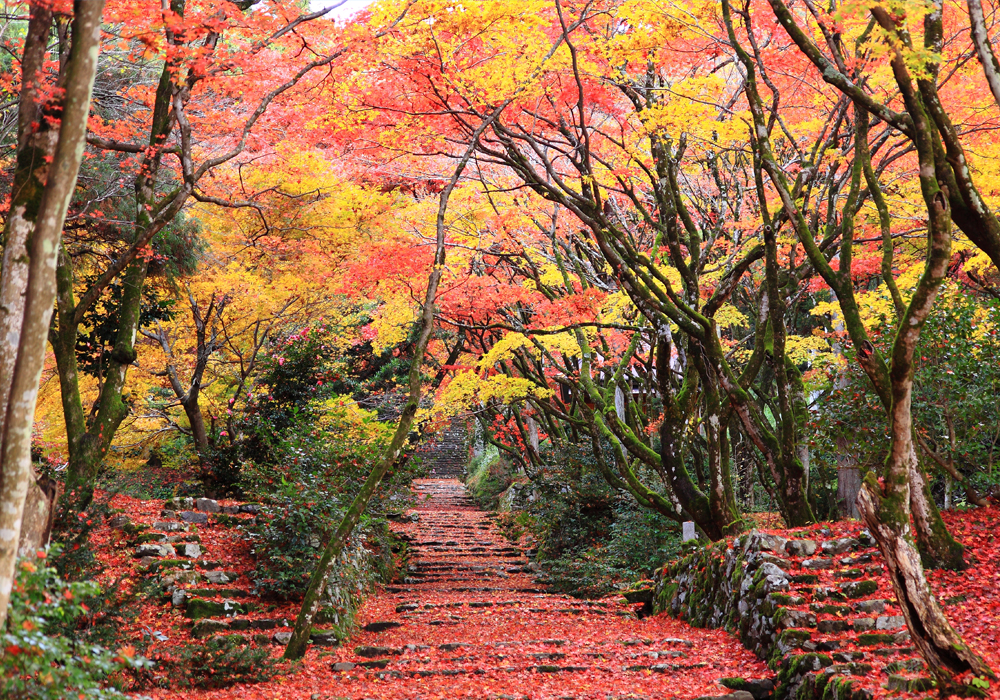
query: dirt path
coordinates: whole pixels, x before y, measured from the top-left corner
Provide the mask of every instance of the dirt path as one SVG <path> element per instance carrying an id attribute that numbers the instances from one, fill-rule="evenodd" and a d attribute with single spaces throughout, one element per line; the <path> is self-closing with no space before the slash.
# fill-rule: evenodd
<path id="1" fill-rule="evenodd" d="M 295 678 L 296 692 L 279 697 L 366 698 L 681 698 L 726 694 L 716 679 L 727 677 L 763 678 L 771 675 L 765 666 L 725 632 L 696 629 L 662 616 L 638 620 L 633 605 L 612 601 L 588 602 L 546 592 L 535 583 L 522 553 L 508 545 L 495 529 L 492 514 L 478 510 L 466 494 L 464 485 L 453 479 L 427 479 L 414 483 L 421 500 L 415 511 L 419 521 L 400 527 L 412 540 L 411 566 L 406 579 L 371 599 L 360 612 L 361 631 L 346 645 L 320 657 L 312 650 L 305 677 Z"/>

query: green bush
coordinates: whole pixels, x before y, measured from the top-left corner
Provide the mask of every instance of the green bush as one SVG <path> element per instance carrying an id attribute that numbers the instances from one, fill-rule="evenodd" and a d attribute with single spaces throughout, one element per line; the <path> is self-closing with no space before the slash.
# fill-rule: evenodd
<path id="1" fill-rule="evenodd" d="M 88 612 L 84 600 L 99 594 L 100 588 L 94 581 L 64 582 L 43 557 L 33 560 L 23 560 L 18 564 L 17 577 L 12 593 L 7 626 L 2 638 L 4 653 L 0 660 L 0 696 L 8 700 L 58 700 L 83 697 L 104 699 L 124 697 L 119 690 L 108 685 L 108 679 L 151 666 L 150 662 L 137 654 L 134 648 L 127 646 L 112 651 L 99 645 L 83 643 L 71 635 L 58 633 Z"/>
<path id="2" fill-rule="evenodd" d="M 308 428 L 291 431 L 276 449 L 277 465 L 248 463 L 244 466 L 241 483 L 242 490 L 261 503 L 259 515 L 244 528 L 257 560 L 253 577 L 259 593 L 281 599 L 296 598 L 303 593 L 315 564 L 367 475 L 369 467 L 377 462 L 388 441 L 388 428 L 361 414 L 349 414 L 342 403 L 330 406 L 326 420 Z M 365 542 L 378 558 L 385 559 L 384 569 L 391 569 L 390 539 L 385 523 L 386 516 L 405 509 L 412 499 L 407 488 L 414 474 L 404 466 L 386 479 L 378 496 L 370 505 L 353 539 Z"/>
<path id="3" fill-rule="evenodd" d="M 550 585 L 557 590 L 579 597 L 594 598 L 630 588 L 636 583 L 650 578 L 656 568 L 674 556 L 680 549 L 679 525 L 672 520 L 641 506 L 628 494 L 612 489 L 596 468 L 588 447 L 578 447 L 546 451 L 544 458 L 549 465 L 533 473 L 530 482 L 517 485 L 518 497 L 512 500 L 514 511 L 500 515 L 498 522 L 502 535 L 516 541 L 527 531 L 537 543 L 537 560 L 542 566 Z M 511 476 L 501 474 L 493 478 L 500 481 Z"/>
<path id="4" fill-rule="evenodd" d="M 597 598 L 625 589 L 651 577 L 655 569 L 679 553 L 681 544 L 675 522 L 639 505 L 630 497 L 622 495 L 610 505 L 610 525 L 606 534 L 587 546 L 566 550 L 559 556 L 544 562 L 550 585 L 557 590 L 585 598 Z"/>
<path id="5" fill-rule="evenodd" d="M 219 494 L 241 494 L 244 469 L 249 466 L 277 466 L 285 455 L 282 446 L 289 434 L 319 422 L 323 414 L 324 403 L 331 395 L 332 380 L 336 376 L 334 330 L 324 325 L 299 329 L 274 340 L 261 359 L 259 368 L 247 393 L 247 403 L 227 426 L 220 426 L 221 434 L 212 436 L 215 446 L 206 479 L 211 489 Z M 235 405 L 235 397 L 230 400 L 231 407 Z"/>
<path id="6" fill-rule="evenodd" d="M 1000 493 L 1000 433 L 995 429 L 1000 419 L 1000 409 L 995 398 L 1000 388 L 1000 364 L 992 360 L 1000 355 L 1000 338 L 995 330 L 1000 324 L 1000 301 L 989 299 L 979 299 L 949 284 L 944 289 L 921 335 L 915 358 L 913 408 L 915 431 L 944 461 L 949 461 L 983 494 Z M 884 410 L 850 349 L 847 364 L 836 386 L 817 398 L 816 420 L 813 424 L 811 488 L 823 507 L 816 510 L 819 517 L 835 516 L 836 471 L 845 452 L 855 456 L 860 466 L 878 471 L 885 458 L 889 442 Z M 931 476 L 934 494 L 940 506 L 945 503 L 945 490 L 951 492 L 953 505 L 966 505 L 965 494 L 918 445 L 918 457 Z M 894 319 L 888 319 L 872 340 L 886 357 L 896 331 Z"/>
<path id="7" fill-rule="evenodd" d="M 278 671 L 279 660 L 272 657 L 269 646 L 252 646 L 240 634 L 214 636 L 205 641 L 186 645 L 173 653 L 169 661 L 172 687 L 211 689 L 224 688 L 239 683 L 248 684 L 264 682 L 271 679 Z"/>
<path id="8" fill-rule="evenodd" d="M 500 456 L 497 448 L 492 445 L 487 445 L 482 453 L 473 458 L 468 468 L 466 483 L 469 491 L 473 498 L 484 508 L 493 509 L 497 507 L 501 495 L 510 487 L 514 480 L 514 476 L 507 461 Z"/>

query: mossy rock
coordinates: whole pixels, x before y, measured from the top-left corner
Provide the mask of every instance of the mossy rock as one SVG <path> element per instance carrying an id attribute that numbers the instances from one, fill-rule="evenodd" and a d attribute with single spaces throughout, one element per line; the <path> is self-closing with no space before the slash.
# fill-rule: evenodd
<path id="1" fill-rule="evenodd" d="M 243 519 L 230 514 L 221 513 L 214 515 L 213 520 L 214 523 L 224 527 L 234 527 L 239 525 L 242 523 Z"/>
<path id="2" fill-rule="evenodd" d="M 913 658 L 915 659 L 910 659 L 895 661 L 886 664 L 885 669 L 886 673 L 895 673 L 899 671 L 919 672 L 924 670 L 926 667 L 922 660 Z"/>
<path id="3" fill-rule="evenodd" d="M 222 618 L 233 617 L 241 613 L 245 612 L 245 607 L 229 600 L 219 602 L 200 598 L 192 598 L 187 601 L 185 609 L 185 616 L 190 619 L 195 620 L 206 618 Z"/>
<path id="4" fill-rule="evenodd" d="M 336 609 L 330 606 L 326 606 L 321 608 L 315 615 L 314 620 L 317 624 L 329 624 L 343 622 L 344 618 L 347 614 L 347 611 L 340 609 Z"/>
<path id="5" fill-rule="evenodd" d="M 803 644 L 811 639 L 811 633 L 806 630 L 793 628 L 783 631 L 776 642 L 775 649 L 779 656 L 801 648 Z"/>
<path id="6" fill-rule="evenodd" d="M 755 700 L 765 700 L 773 695 L 774 687 L 774 682 L 770 679 L 746 679 L 737 677 L 719 679 L 719 683 L 730 690 L 747 692 L 751 694 Z"/>
<path id="7" fill-rule="evenodd" d="M 795 640 L 801 642 L 807 641 L 811 638 L 811 634 L 809 631 L 800 629 L 789 629 L 782 632 L 780 639 L 783 640 L 790 641 Z"/>
<path id="8" fill-rule="evenodd" d="M 678 583 L 674 581 L 664 586 L 656 601 L 655 612 L 661 612 L 668 609 L 677 593 L 679 587 Z"/>
<path id="9" fill-rule="evenodd" d="M 195 623 L 190 631 L 193 638 L 202 638 L 211 636 L 230 630 L 230 625 L 225 620 L 203 619 Z"/>
<path id="10" fill-rule="evenodd" d="M 845 578 L 854 579 L 861 578 L 864 574 L 864 570 L 857 568 L 850 568 L 837 572 L 836 575 L 839 578 Z"/>
<path id="11" fill-rule="evenodd" d="M 895 674 L 891 674 L 886 685 L 886 689 L 907 692 L 925 692 L 936 688 L 936 683 L 933 679 L 928 677 L 916 678 L 908 678 Z"/>
<path id="12" fill-rule="evenodd" d="M 163 539 L 163 535 L 159 533 L 146 532 L 137 535 L 132 542 L 135 544 L 144 544 L 154 542 L 159 542 Z"/>
<path id="13" fill-rule="evenodd" d="M 874 646 L 886 644 L 891 644 L 893 641 L 893 635 L 889 634 L 873 633 L 867 633 L 858 635 L 856 643 L 861 646 Z"/>
<path id="14" fill-rule="evenodd" d="M 250 640 L 244 635 L 236 633 L 230 633 L 232 634 L 218 635 L 212 639 L 222 646 L 230 648 L 234 648 L 238 646 L 244 646 L 250 643 Z"/>
<path id="15" fill-rule="evenodd" d="M 849 599 L 858 599 L 875 593 L 878 589 L 878 585 L 876 581 L 870 580 L 857 581 L 840 585 L 840 589 Z"/>
<path id="16" fill-rule="evenodd" d="M 122 531 L 129 536 L 133 536 L 150 529 L 150 525 L 146 524 L 127 523 L 122 527 Z"/>
<path id="17" fill-rule="evenodd" d="M 172 569 L 179 569 L 188 570 L 192 569 L 192 562 L 180 559 L 163 559 L 152 563 L 144 570 L 148 573 L 154 573 Z"/>
<path id="18" fill-rule="evenodd" d="M 775 693 L 775 697 L 784 698 L 789 696 L 789 684 L 800 676 L 805 676 L 833 665 L 833 661 L 831 657 L 825 654 L 817 653 L 807 653 L 803 654 L 791 655 L 784 657 L 781 670 L 777 678 L 778 687 Z"/>
<path id="19" fill-rule="evenodd" d="M 827 676 L 822 688 L 820 697 L 824 700 L 851 700 L 855 697 L 852 686 L 855 684 L 855 679 L 839 676 Z M 858 700 L 869 697 L 865 691 L 861 692 L 865 694 L 858 696 Z M 814 694 L 819 695 L 819 688 L 815 688 Z"/>
<path id="20" fill-rule="evenodd" d="M 844 616 L 852 613 L 851 609 L 847 606 L 828 604 L 824 604 L 812 603 L 809 608 L 814 612 L 821 614 L 830 614 Z"/>

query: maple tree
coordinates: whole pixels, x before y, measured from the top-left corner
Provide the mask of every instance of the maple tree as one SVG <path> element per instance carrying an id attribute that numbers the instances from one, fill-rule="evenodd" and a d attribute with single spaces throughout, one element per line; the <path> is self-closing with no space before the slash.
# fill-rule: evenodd
<path id="1" fill-rule="evenodd" d="M 79 492 L 76 506 L 82 510 L 89 503 L 94 475 L 129 407 L 123 397 L 128 366 L 136 360 L 135 341 L 154 237 L 169 227 L 189 200 L 252 207 L 254 194 L 249 192 L 246 200 L 231 201 L 206 190 L 202 179 L 210 178 L 214 170 L 240 156 L 250 144 L 254 128 L 276 99 L 296 86 L 316 68 L 329 65 L 345 48 L 315 43 L 318 56 L 264 77 L 258 75 L 289 40 L 296 43 L 300 26 L 323 15 L 323 10 L 301 16 L 296 11 L 250 12 L 254 2 L 189 4 L 179 1 L 161 7 L 152 26 L 133 26 L 132 51 L 141 56 L 148 46 L 164 48 L 165 56 L 156 81 L 144 85 L 144 109 L 107 120 L 88 140 L 95 148 L 115 154 L 126 172 L 133 171 L 132 201 L 121 202 L 122 216 L 129 223 L 123 232 L 112 222 L 110 234 L 121 242 L 110 264 L 98 267 L 86 290 L 75 289 L 76 268 L 69 250 L 61 256 L 58 321 L 51 337 L 59 370 L 69 451 L 66 489 Z M 122 295 L 118 303 L 116 330 L 91 418 L 86 417 L 80 397 L 76 341 L 86 313 L 120 274 Z M 240 129 L 220 132 L 207 114 L 191 117 L 212 104 L 242 113 Z M 104 216 L 95 203 L 106 197 L 98 187 L 82 204 L 80 215 L 101 221 Z M 235 70 L 254 76 L 254 83 L 242 85 L 230 77 Z M 142 125 L 135 136 L 119 133 L 137 123 Z M 135 7 L 123 7 L 126 17 L 134 17 Z"/>
<path id="2" fill-rule="evenodd" d="M 0 412 L 2 419 L 0 434 L 0 627 L 6 622 L 25 501 L 32 476 L 30 449 L 33 417 L 44 358 L 44 344 L 55 294 L 54 270 L 64 222 L 77 181 L 87 127 L 87 118 L 96 69 L 104 0 L 80 1 L 73 7 L 72 46 L 67 52 L 64 70 L 57 84 L 63 96 L 54 104 L 44 96 L 48 89 L 41 76 L 48 34 L 55 21 L 55 12 L 47 6 L 33 8 L 24 50 L 18 128 L 18 165 L 12 215 L 5 222 L 3 266 L 0 272 L 0 297 L 3 301 L 2 332 L 4 339 L 3 364 L 0 368 Z M 58 135 L 34 135 L 46 107 L 58 114 Z M 55 130 L 50 123 L 43 130 Z"/>
<path id="3" fill-rule="evenodd" d="M 682 172 L 687 141 L 684 127 L 675 147 L 668 123 L 655 121 L 648 148 L 637 154 L 627 118 L 612 110 L 626 104 L 644 120 L 662 98 L 656 90 L 676 90 L 658 73 L 653 51 L 646 47 L 634 78 L 623 70 L 621 47 L 590 48 L 612 32 L 574 30 L 601 25 L 602 14 L 635 4 L 568 8 L 557 2 L 552 7 L 524 6 L 515 11 L 480 2 L 434 22 L 433 30 L 408 32 L 401 40 L 404 59 L 387 50 L 400 73 L 412 62 L 405 110 L 437 125 L 448 115 L 461 140 L 494 109 L 503 109 L 478 144 L 483 170 L 492 179 L 500 167 L 522 186 L 554 204 L 551 253 L 565 290 L 550 295 L 569 296 L 588 287 L 583 265 L 600 258 L 652 332 L 646 340 L 634 326 L 630 351 L 618 356 L 608 338 L 595 333 L 598 346 L 584 336 L 581 326 L 602 327 L 594 317 L 563 328 L 547 327 L 518 303 L 503 329 L 518 335 L 492 338 L 508 355 L 483 347 L 484 360 L 541 388 L 578 372 L 576 416 L 562 406 L 547 409 L 541 394 L 527 400 L 549 417 L 550 437 L 560 432 L 550 418 L 590 429 L 596 456 L 611 484 L 630 491 L 640 501 L 669 513 L 674 504 L 656 492 L 643 491 L 632 461 L 664 470 L 678 506 L 714 537 L 735 522 L 727 466 L 720 463 L 727 450 L 719 442 L 721 396 L 769 468 L 784 517 L 792 524 L 809 522 L 806 450 L 800 447 L 807 412 L 797 367 L 785 357 L 785 306 L 809 277 L 817 272 L 836 293 L 858 356 L 892 417 L 889 471 L 905 504 L 902 518 L 864 508 L 874 529 L 897 522 L 880 537 L 886 557 L 901 563 L 898 596 L 916 601 L 927 595 L 917 549 L 891 557 L 892 547 L 907 547 L 911 501 L 921 551 L 930 561 L 961 567 L 961 549 L 945 530 L 911 443 L 910 380 L 914 348 L 950 258 L 949 212 L 942 211 L 935 179 L 943 179 L 945 196 L 961 194 L 966 201 L 954 205 L 956 220 L 969 221 L 964 209 L 985 210 L 967 171 L 961 146 L 929 79 L 918 76 L 922 97 L 911 99 L 899 41 L 909 47 L 900 16 L 873 10 L 873 19 L 859 26 L 859 61 L 870 60 L 867 41 L 875 24 L 898 35 L 892 67 L 907 110 L 903 117 L 860 93 L 857 77 L 831 79 L 847 60 L 819 62 L 803 32 L 791 34 L 800 51 L 796 75 L 807 75 L 812 62 L 845 94 L 818 134 L 809 160 L 797 143 L 798 163 L 792 184 L 770 145 L 772 129 L 794 144 L 787 122 L 804 118 L 799 109 L 779 113 L 781 91 L 750 27 L 750 4 L 740 8 L 751 50 L 742 48 L 728 3 L 722 6 L 728 46 L 742 67 L 739 90 L 747 98 L 745 120 L 754 164 L 752 172 L 764 246 L 729 259 L 726 271 L 736 284 L 756 259 L 764 258 L 761 313 L 747 377 L 733 372 L 711 315 L 733 291 L 726 281 L 707 293 L 699 287 L 699 265 L 718 242 L 692 214 L 680 182 L 697 182 L 697 175 Z M 868 142 L 868 110 L 888 125 L 875 146 L 883 146 L 895 130 L 914 140 L 931 233 L 925 272 L 905 303 L 893 276 L 893 243 L 887 207 L 876 172 Z M 889 364 L 874 351 L 854 300 L 853 230 L 863 182 L 877 212 L 883 245 L 881 273 L 902 326 Z M 500 38 L 482 37 L 478 19 L 530 17 L 565 41 L 565 53 L 535 69 L 530 51 L 521 73 L 538 79 L 527 100 L 500 102 L 502 82 L 487 83 L 479 69 L 502 54 Z M 688 338 L 689 378 L 697 377 L 704 396 L 712 479 L 707 500 L 674 457 L 675 439 L 694 404 L 675 404 L 668 383 L 672 325 Z M 659 456 L 628 426 L 632 392 L 630 366 L 637 350 L 648 350 L 650 367 L 655 343 L 663 413 Z M 842 139 L 842 123 L 854 103 L 853 160 L 843 176 L 838 162 L 820 179 L 820 159 Z M 747 391 L 765 354 L 777 394 L 776 411 L 756 412 Z M 563 363 L 538 337 L 549 331 L 571 331 L 579 349 Z M 777 232 L 786 222 L 807 254 L 797 269 L 793 248 L 787 262 L 779 263 Z M 577 219 L 587 232 L 559 249 L 559 214 Z M 917 605 L 920 627 L 950 629 L 928 598 Z M 513 412 L 522 450 L 532 459 L 538 431 Z M 954 669 L 990 674 L 975 655 L 961 656 Z M 925 30 L 931 47 L 941 33 L 939 15 L 932 14 Z M 945 168 L 937 133 L 942 133 L 958 175 Z M 936 132 L 919 119 L 923 99 L 937 120 Z M 615 470 L 601 458 L 600 438 L 610 441 Z M 786 30 L 793 19 L 780 3 L 770 3 Z M 772 99 L 766 107 L 755 78 L 758 70 Z M 934 667 L 942 669 L 941 652 L 922 648 Z M 768 212 L 773 191 L 781 205 L 774 220 Z M 991 245 L 976 232 L 969 238 L 988 253 Z M 674 280 L 659 269 L 660 255 L 669 261 Z M 694 383 L 682 385 L 679 396 L 691 401 Z M 833 52 L 843 52 L 840 34 L 830 40 Z M 989 230 L 989 213 L 980 213 L 979 229 Z M 779 282 L 782 263 L 791 265 L 792 273 Z M 589 243 L 590 260 L 573 254 Z M 495 180 L 486 187 L 510 188 L 510 181 Z M 965 648 L 953 639 L 937 648 Z M 814 239 L 819 227 L 827 229 L 821 243 Z M 620 62 L 601 65 L 608 53 Z M 716 208 L 711 225 L 726 215 Z M 595 366 L 607 368 L 595 383 Z M 422 16 L 419 8 L 411 8 L 410 19 Z M 487 323 L 464 330 L 490 330 Z M 925 170 L 939 168 L 930 181 Z"/>
<path id="4" fill-rule="evenodd" d="M 827 399 L 844 385 L 854 360 L 880 407 L 865 407 L 889 439 L 874 447 L 858 506 L 878 542 L 914 642 L 946 690 L 993 675 L 988 662 L 962 641 L 931 592 L 925 567 L 963 568 L 970 564 L 937 505 L 941 480 L 960 482 L 970 505 L 990 502 L 970 482 L 950 399 L 913 384 L 928 324 L 940 296 L 980 334 L 996 327 L 983 298 L 997 295 L 996 124 L 1000 85 L 991 8 L 896 0 L 879 4 L 790 5 L 778 0 L 661 3 L 650 0 L 383 0 L 346 25 L 327 22 L 295 2 L 208 0 L 129 3 L 107 0 L 84 158 L 57 253 L 55 322 L 32 326 L 53 348 L 41 422 L 47 443 L 64 421 L 68 522 L 87 509 L 104 459 L 180 437 L 207 489 L 238 494 L 242 464 L 273 465 L 283 435 L 327 409 L 318 395 L 356 401 L 396 428 L 382 456 L 358 469 L 369 476 L 319 557 L 285 657 L 301 658 L 333 567 L 385 475 L 407 458 L 413 439 L 457 417 L 475 416 L 481 434 L 511 465 L 511 479 L 539 487 L 558 473 L 574 489 L 574 472 L 552 466 L 577 452 L 612 492 L 675 523 L 693 521 L 704 538 L 722 540 L 751 527 L 745 491 L 760 488 L 789 527 L 806 527 L 825 517 L 818 421 L 839 421 Z M 50 34 L 68 47 L 69 6 L 31 2 L 21 64 L 18 139 L 6 225 L 0 325 L 16 323 L 25 278 L 26 202 L 45 190 L 45 173 L 28 165 L 56 157 L 65 51 L 47 53 Z M 5 456 L 2 498 L 23 502 L 28 462 L 11 482 Z M 983 343 L 961 367 L 973 384 L 985 379 Z M 0 352 L 0 400 L 12 385 L 14 352 Z M 846 428 L 836 439 L 846 452 L 862 451 Z M 30 430 L 11 448 L 26 456 Z"/>

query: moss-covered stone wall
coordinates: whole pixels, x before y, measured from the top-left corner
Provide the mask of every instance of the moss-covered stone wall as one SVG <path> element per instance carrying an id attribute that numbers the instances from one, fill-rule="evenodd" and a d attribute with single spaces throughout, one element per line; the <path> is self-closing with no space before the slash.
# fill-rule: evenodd
<path id="1" fill-rule="evenodd" d="M 808 628 L 816 627 L 816 615 L 800 608 L 805 599 L 792 586 L 811 582 L 788 573 L 795 565 L 786 558 L 789 540 L 754 530 L 730 542 L 725 540 L 707 546 L 693 548 L 688 554 L 663 568 L 656 577 L 653 602 L 655 612 L 666 612 L 695 626 L 726 629 L 737 635 L 744 646 L 766 661 L 775 672 L 773 696 L 776 700 L 870 700 L 871 692 L 856 686 L 856 676 L 863 675 L 866 669 L 847 655 L 837 664 L 830 654 L 817 650 Z M 742 679 L 726 679 L 726 685 L 737 687 Z"/>

